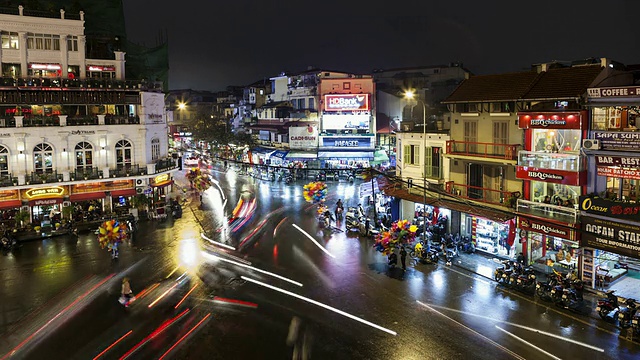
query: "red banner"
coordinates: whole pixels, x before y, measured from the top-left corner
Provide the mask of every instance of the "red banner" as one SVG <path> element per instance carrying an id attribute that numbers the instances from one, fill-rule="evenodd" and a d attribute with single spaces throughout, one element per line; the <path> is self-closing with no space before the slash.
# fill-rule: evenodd
<path id="1" fill-rule="evenodd" d="M 616 177 L 621 178 L 640 180 L 640 169 L 628 169 L 608 167 L 604 167 L 598 166 L 597 169 L 597 175 L 600 176 Z"/>
<path id="2" fill-rule="evenodd" d="M 579 112 L 518 112 L 518 125 L 520 129 L 528 129 L 532 128 L 543 129 L 580 129 L 583 121 L 587 118 L 587 114 L 584 110 Z"/>
<path id="3" fill-rule="evenodd" d="M 517 166 L 516 177 L 519 179 L 535 181 L 539 181 L 562 184 L 569 185 L 580 186 L 586 183 L 586 171 L 578 172 L 562 171 L 560 170 L 535 168 L 536 167 Z"/>
<path id="4" fill-rule="evenodd" d="M 518 228 L 528 231 L 536 232 L 542 234 L 551 236 L 558 237 L 569 240 L 576 241 L 577 236 L 577 232 L 572 229 L 550 223 L 539 222 L 525 217 L 519 216 L 518 219 Z"/>

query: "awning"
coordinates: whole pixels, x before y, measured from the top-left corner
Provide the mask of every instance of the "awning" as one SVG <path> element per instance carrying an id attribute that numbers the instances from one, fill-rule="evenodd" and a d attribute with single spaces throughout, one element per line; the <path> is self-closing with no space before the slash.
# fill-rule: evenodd
<path id="1" fill-rule="evenodd" d="M 63 198 L 43 198 L 45 199 L 40 199 L 30 200 L 29 203 L 30 206 L 48 206 L 62 203 L 63 202 Z"/>
<path id="2" fill-rule="evenodd" d="M 99 192 L 81 193 L 76 194 L 72 194 L 69 196 L 69 200 L 73 202 L 82 201 L 86 201 L 100 199 L 106 197 L 104 190 Z"/>
<path id="3" fill-rule="evenodd" d="M 20 200 L 10 200 L 6 201 L 1 201 L 0 204 L 0 209 L 4 209 L 15 208 L 19 207 L 22 205 L 22 201 Z"/>
<path id="4" fill-rule="evenodd" d="M 173 184 L 174 180 L 171 180 L 156 184 L 151 184 L 152 187 L 156 187 L 159 188 L 168 186 L 172 184 Z M 134 191 L 135 193 L 135 190 Z"/>
<path id="5" fill-rule="evenodd" d="M 265 154 L 270 152 L 274 150 L 262 147 L 255 147 L 251 149 L 252 154 L 253 153 L 265 153 Z"/>
<path id="6" fill-rule="evenodd" d="M 129 196 L 134 196 L 137 194 L 135 189 L 130 189 L 116 190 L 110 191 L 112 197 Z"/>
<path id="7" fill-rule="evenodd" d="M 351 151 L 353 152 L 345 151 L 320 151 L 318 154 L 318 158 L 325 159 L 374 159 L 374 152 L 370 151 Z"/>
<path id="8" fill-rule="evenodd" d="M 385 150 L 376 150 L 374 153 L 374 160 L 372 161 L 379 163 L 383 163 L 389 161 L 389 158 Z"/>
<path id="9" fill-rule="evenodd" d="M 278 158 L 283 159 L 286 157 L 289 152 L 288 150 L 276 150 L 269 154 L 269 157 L 274 157 Z"/>
<path id="10" fill-rule="evenodd" d="M 301 159 L 304 160 L 315 159 L 318 157 L 317 153 L 313 152 L 294 151 L 290 151 L 285 157 L 286 159 L 291 160 Z"/>

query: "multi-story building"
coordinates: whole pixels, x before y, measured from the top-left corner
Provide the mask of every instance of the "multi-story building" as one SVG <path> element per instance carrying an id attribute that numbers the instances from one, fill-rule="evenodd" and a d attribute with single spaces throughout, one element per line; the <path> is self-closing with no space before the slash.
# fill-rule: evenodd
<path id="1" fill-rule="evenodd" d="M 588 89 L 587 98 L 590 111 L 590 126 L 589 137 L 582 140 L 582 149 L 587 157 L 587 190 L 579 200 L 579 209 L 581 213 L 581 242 L 583 256 L 581 275 L 584 282 L 590 287 L 608 288 L 612 282 L 621 278 L 627 278 L 626 287 L 636 292 L 640 285 L 630 286 L 628 271 L 640 263 L 640 136 L 637 123 L 640 119 L 640 86 L 635 85 L 631 76 L 624 77 L 620 76 L 617 81 L 626 81 L 609 87 L 601 84 Z"/>
<path id="2" fill-rule="evenodd" d="M 120 53 L 113 59 L 89 59 L 84 56 L 83 15 L 75 16 L 61 12 L 60 18 L 46 18 L 24 15 L 21 7 L 19 15 L 0 14 L 0 20 L 3 24 L 1 58 L 3 73 L 0 88 L 1 107 L 0 162 L 1 192 L 0 209 L 22 208 L 41 219 L 52 211 L 60 211 L 62 205 L 91 200 L 99 200 L 106 211 L 112 210 L 114 202 L 139 193 L 146 193 L 161 196 L 172 183 L 171 173 L 176 167 L 175 160 L 168 158 L 167 130 L 164 100 L 160 84 L 124 80 L 124 54 Z"/>
<path id="3" fill-rule="evenodd" d="M 192 145 L 193 137 L 192 130 L 189 126 L 199 117 L 210 116 L 215 112 L 219 111 L 218 98 L 216 93 L 209 91 L 203 91 L 188 89 L 178 89 L 170 91 L 166 98 L 166 106 L 172 114 L 172 121 L 169 125 L 169 132 L 171 135 L 171 146 L 177 148 L 186 147 Z"/>

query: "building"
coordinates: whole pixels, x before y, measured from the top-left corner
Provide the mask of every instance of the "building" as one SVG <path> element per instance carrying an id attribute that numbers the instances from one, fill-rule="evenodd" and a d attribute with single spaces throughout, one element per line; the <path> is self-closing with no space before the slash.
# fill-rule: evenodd
<path id="1" fill-rule="evenodd" d="M 118 52 L 115 59 L 91 59 L 85 57 L 84 22 L 83 14 L 68 14 L 61 10 L 57 18 L 27 16 L 21 6 L 19 15 L 0 14 L 0 20 L 3 24 L 1 58 L 3 73 L 0 88 L 1 107 L 0 162 L 1 192 L 0 209 L 28 210 L 32 217 L 41 220 L 53 212 L 60 212 L 63 206 L 93 200 L 98 201 L 105 212 L 115 211 L 116 205 L 137 194 L 146 193 L 159 200 L 172 183 L 171 172 L 176 169 L 175 160 L 168 158 L 167 129 L 162 84 L 124 80 L 124 53 Z"/>

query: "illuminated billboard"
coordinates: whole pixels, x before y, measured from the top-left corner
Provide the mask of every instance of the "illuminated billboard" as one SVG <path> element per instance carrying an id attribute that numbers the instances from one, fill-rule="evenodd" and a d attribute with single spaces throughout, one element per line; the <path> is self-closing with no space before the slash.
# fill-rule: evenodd
<path id="1" fill-rule="evenodd" d="M 322 117 L 322 126 L 323 130 L 342 130 L 361 129 L 368 130 L 370 122 L 370 114 L 347 114 L 343 115 L 331 114 L 324 114 Z"/>
<path id="2" fill-rule="evenodd" d="M 329 94 L 325 96 L 324 107 L 324 111 L 366 111 L 370 110 L 369 99 L 369 94 Z"/>

